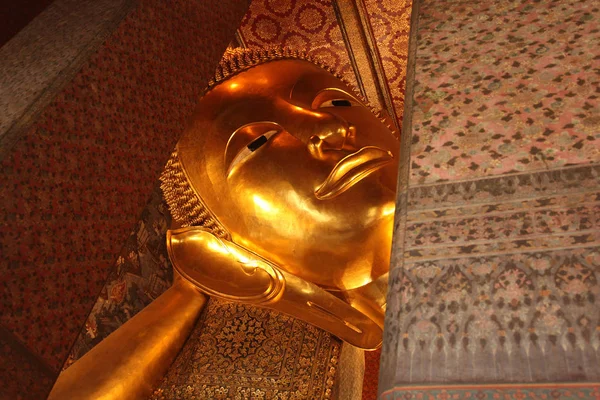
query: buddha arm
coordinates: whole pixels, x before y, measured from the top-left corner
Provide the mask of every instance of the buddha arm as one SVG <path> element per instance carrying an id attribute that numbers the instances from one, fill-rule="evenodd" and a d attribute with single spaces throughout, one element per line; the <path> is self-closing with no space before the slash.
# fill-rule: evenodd
<path id="1" fill-rule="evenodd" d="M 316 285 L 280 269 L 259 256 L 229 241 L 220 239 L 201 227 L 189 227 L 170 231 L 167 235 L 167 245 L 174 268 L 202 291 L 213 296 L 269 308 L 292 316 L 310 323 L 335 335 L 353 345 L 366 349 L 374 349 L 380 345 L 382 336 L 381 327 L 352 306 Z"/>
<path id="2" fill-rule="evenodd" d="M 49 400 L 78 399 L 98 399 L 109 400 L 132 399 L 146 399 L 163 376 L 188 337 L 205 303 L 207 298 L 185 279 L 176 277 L 173 285 L 163 294 L 60 374 L 49 396 Z"/>

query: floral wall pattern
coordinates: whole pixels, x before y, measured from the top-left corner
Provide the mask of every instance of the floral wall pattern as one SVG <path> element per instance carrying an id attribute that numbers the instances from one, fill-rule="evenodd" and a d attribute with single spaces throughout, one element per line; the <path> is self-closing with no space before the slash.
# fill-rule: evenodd
<path id="1" fill-rule="evenodd" d="M 252 2 L 248 12 L 245 16 L 240 27 L 240 31 L 248 47 L 258 47 L 277 46 L 308 51 L 313 55 L 317 56 L 342 73 L 343 77 L 350 82 L 354 83 L 356 78 L 351 67 L 344 41 L 333 9 L 332 0 L 321 0 L 317 1 L 299 0 L 282 1 L 272 0 L 257 0 Z"/>
<path id="2" fill-rule="evenodd" d="M 403 269 L 395 271 L 393 288 L 399 295 L 394 304 L 400 335 L 396 339 L 400 353 L 407 357 L 396 371 L 396 379 L 418 382 L 467 382 L 482 379 L 486 382 L 600 380 L 597 349 L 600 341 L 596 327 L 600 325 L 598 306 L 600 291 L 597 275 L 600 265 L 600 234 L 597 229 L 600 215 L 599 166 L 581 166 L 555 171 L 480 180 L 475 184 L 460 182 L 410 190 Z"/>

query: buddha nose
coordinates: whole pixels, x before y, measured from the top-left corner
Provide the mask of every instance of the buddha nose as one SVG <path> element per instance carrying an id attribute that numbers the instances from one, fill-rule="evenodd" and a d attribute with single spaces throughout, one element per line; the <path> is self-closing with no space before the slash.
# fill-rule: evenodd
<path id="1" fill-rule="evenodd" d="M 356 133 L 356 129 L 353 125 L 346 123 L 342 123 L 333 129 L 313 135 L 309 138 L 308 145 L 308 149 L 312 156 L 318 159 L 325 159 L 333 152 L 343 150 L 351 150 L 354 148 L 354 144 Z"/>

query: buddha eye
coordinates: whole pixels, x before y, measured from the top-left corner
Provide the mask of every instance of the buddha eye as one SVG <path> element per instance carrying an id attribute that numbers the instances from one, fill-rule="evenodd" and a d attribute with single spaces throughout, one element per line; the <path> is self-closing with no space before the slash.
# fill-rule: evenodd
<path id="1" fill-rule="evenodd" d="M 311 105 L 313 109 L 330 108 L 348 108 L 362 105 L 353 95 L 339 88 L 326 88 L 317 93 L 314 98 Z"/>
<path id="2" fill-rule="evenodd" d="M 262 135 L 247 145 L 247 149 L 253 152 L 255 151 L 268 141 L 267 137 L 264 135 Z"/>
<path id="3" fill-rule="evenodd" d="M 232 170 L 246 159 L 256 152 L 264 145 L 269 141 L 269 139 L 279 132 L 279 130 L 269 130 L 269 131 L 257 137 L 249 143 L 243 147 L 235 157 L 231 163 L 228 169 L 228 176 Z"/>
<path id="4" fill-rule="evenodd" d="M 320 104 L 318 108 L 337 107 L 350 107 L 358 105 L 357 103 L 351 100 L 347 99 L 334 99 L 330 100 L 327 100 Z"/>

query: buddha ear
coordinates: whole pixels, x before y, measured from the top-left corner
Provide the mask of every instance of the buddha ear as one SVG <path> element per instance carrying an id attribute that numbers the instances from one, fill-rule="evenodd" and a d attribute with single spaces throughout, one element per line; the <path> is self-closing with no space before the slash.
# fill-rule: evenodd
<path id="1" fill-rule="evenodd" d="M 211 232 L 202 227 L 194 226 L 167 231 L 167 247 L 170 259 L 176 271 L 206 294 L 230 300 L 253 304 L 265 304 L 277 299 L 284 287 L 284 278 L 280 271 L 272 264 L 231 241 L 217 237 Z"/>
<path id="2" fill-rule="evenodd" d="M 189 227 L 167 231 L 167 249 L 175 270 L 204 293 L 228 300 L 269 308 L 305 321 L 325 330 L 358 347 L 375 350 L 381 343 L 382 329 L 364 313 L 316 285 L 277 268 L 267 260 L 230 241 L 218 237 L 203 227 Z"/>

